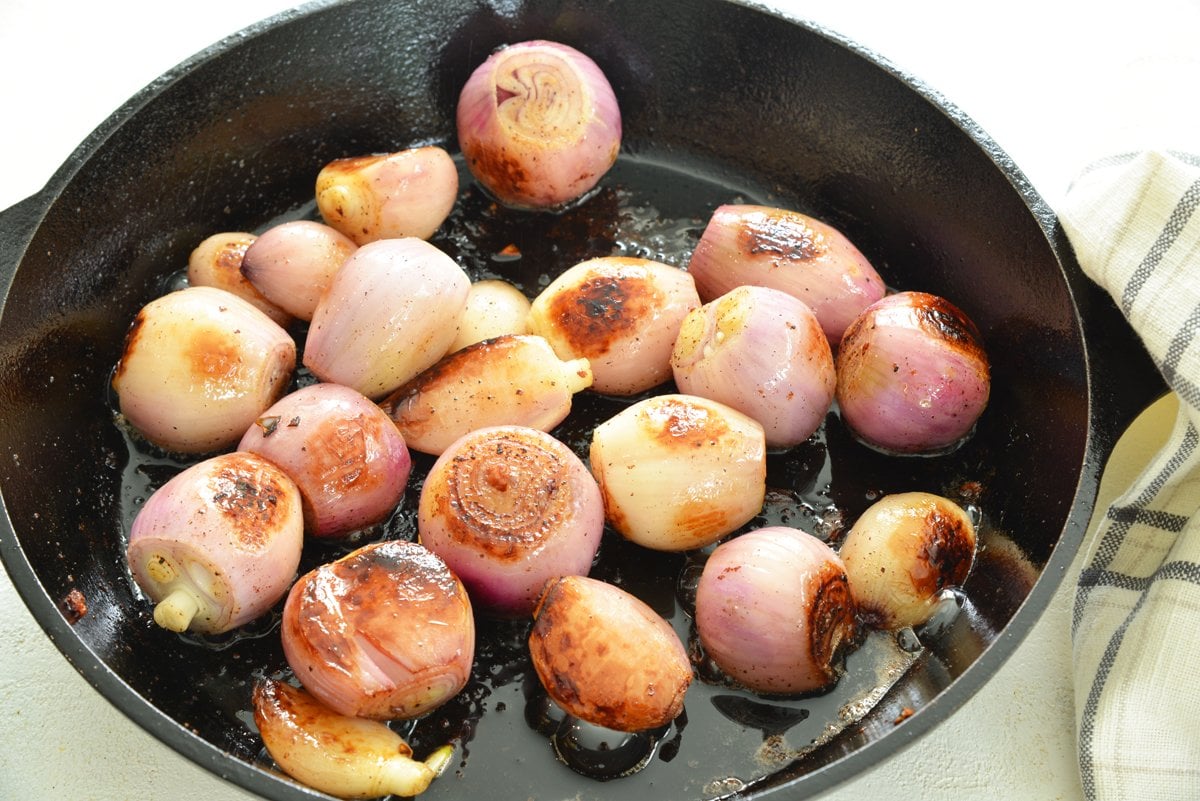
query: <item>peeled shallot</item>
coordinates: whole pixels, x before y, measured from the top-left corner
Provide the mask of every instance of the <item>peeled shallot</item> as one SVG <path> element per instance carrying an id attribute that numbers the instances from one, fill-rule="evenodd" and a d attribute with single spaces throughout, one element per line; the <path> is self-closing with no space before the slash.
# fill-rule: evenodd
<path id="1" fill-rule="evenodd" d="M 723 402 L 762 423 L 768 447 L 787 448 L 805 441 L 819 428 L 832 404 L 836 385 L 833 354 L 817 319 L 804 302 L 781 291 L 765 287 L 742 286 L 691 312 L 684 320 L 672 354 L 672 370 L 678 390 Z"/>
<path id="2" fill-rule="evenodd" d="M 949 499 L 927 492 L 915 491 L 888 495 L 876 502 L 862 514 L 847 533 L 839 551 L 848 575 L 850 590 L 865 620 L 877 628 L 894 629 L 927 623 L 945 599 L 942 593 L 962 586 L 973 564 L 976 551 L 976 531 L 972 520 L 964 509 Z"/>
<path id="3" fill-rule="evenodd" d="M 283 393 L 296 365 L 296 344 L 285 330 L 259 309 L 228 291 L 199 285 L 172 292 L 151 301 L 140 310 L 129 331 L 112 382 L 123 417 L 149 441 L 169 451 L 192 454 L 209 453 L 234 445 L 256 418 Z"/>
<path id="4" fill-rule="evenodd" d="M 527 318 L 531 303 L 528 297 L 512 283 L 498 279 L 483 279 L 472 283 L 461 320 L 458 336 L 449 351 L 453 352 L 474 343 L 504 335 L 518 335 L 527 333 Z"/>
<path id="5" fill-rule="evenodd" d="M 567 446 L 540 430 L 517 426 L 498 426 L 472 432 L 449 446 L 430 470 L 422 490 L 419 509 L 420 542 L 442 557 L 467 587 L 478 609 L 502 616 L 529 614 L 548 579 L 564 575 L 587 575 L 600 543 L 604 525 L 604 509 L 598 485 L 581 460 Z"/>
<path id="6" fill-rule="evenodd" d="M 928 293 L 908 291 L 890 295 L 867 308 L 847 330 L 836 359 L 837 399 L 844 422 L 863 441 L 879 449 L 895 453 L 936 453 L 954 449 L 969 435 L 987 405 L 990 393 L 990 364 L 977 327 L 965 313 L 945 299 Z"/>
<path id="7" fill-rule="evenodd" d="M 554 279 L 532 302 L 528 320 L 529 332 L 546 338 L 562 359 L 587 358 L 591 365 L 595 392 L 627 396 L 653 388 L 671 378 L 671 352 L 685 316 L 701 304 L 692 277 L 684 270 L 648 259 L 611 256 L 592 259 L 574 265 Z"/>
<path id="8" fill-rule="evenodd" d="M 590 465 L 603 493 L 607 520 L 613 528 L 630 541 L 655 550 L 682 551 L 707 546 L 745 524 L 760 511 L 765 497 L 766 449 L 762 426 L 748 416 L 713 400 L 678 394 L 666 394 L 641 400 L 595 427 L 590 448 Z"/>
<path id="9" fill-rule="evenodd" d="M 621 114 L 610 83 L 594 61 L 576 49 L 557 42 L 534 40 L 509 45 L 493 53 L 473 72 L 461 90 L 457 108 L 458 140 L 470 171 L 492 196 L 507 206 L 532 209 L 553 208 L 575 201 L 592 189 L 615 162 L 621 143 Z"/>
<path id="10" fill-rule="evenodd" d="M 864 308 L 884 295 L 887 287 L 872 265 L 850 240 L 833 226 L 795 211 L 756 205 L 722 205 L 715 210 L 689 261 L 688 269 L 694 278 L 701 297 L 706 303 L 741 285 L 763 285 L 784 291 L 804 301 L 815 312 L 830 343 L 836 347 L 846 328 Z"/>
<path id="11" fill-rule="evenodd" d="M 453 441 L 477 429 L 497 425 L 520 425 L 548 431 L 567 418 L 575 394 L 592 385 L 592 373 L 587 359 L 560 360 L 545 339 L 537 336 L 508 335 L 478 342 L 452 353 L 380 402 L 381 407 L 390 415 L 412 449 L 439 456 Z"/>
<path id="12" fill-rule="evenodd" d="M 281 467 L 298 484 L 303 500 L 306 531 L 314 537 L 339 537 L 384 521 L 402 499 L 411 468 L 411 457 L 401 433 L 380 407 L 353 389 L 333 384 L 315 384 L 295 390 L 271 406 L 246 432 L 239 443 L 239 450 L 257 453 Z"/>
<path id="13" fill-rule="evenodd" d="M 282 470 L 256 454 L 236 452 L 213 457 L 181 471 L 155 491 L 138 512 L 131 527 L 125 556 L 137 585 L 155 602 L 154 622 L 169 630 L 215 634 L 229 631 L 262 615 L 287 593 L 299 565 L 303 541 L 303 518 L 299 490 Z"/>
<path id="14" fill-rule="evenodd" d="M 263 296 L 301 320 L 311 320 L 319 300 L 331 283 L 334 275 L 357 246 L 352 240 L 330 226 L 310 220 L 294 220 L 275 225 L 262 233 L 246 250 L 241 266 L 241 273 Z"/>
<path id="15" fill-rule="evenodd" d="M 305 690 L 273 679 L 263 679 L 256 683 L 252 693 L 254 720 L 267 751 L 284 772 L 311 788 L 342 798 L 373 798 L 386 795 L 409 797 L 422 793 L 446 768 L 453 752 L 450 746 L 438 747 L 424 762 L 414 759 L 409 744 L 383 722 L 340 714 L 324 706 Z"/>
<path id="16" fill-rule="evenodd" d="M 419 238 L 383 239 L 360 247 L 343 264 L 317 306 L 306 339 L 303 362 L 321 381 L 348 386 L 373 399 L 385 396 L 443 357 L 455 338 L 471 282 L 460 266 L 444 252 Z"/>
<path id="17" fill-rule="evenodd" d="M 284 655 L 298 679 L 321 703 L 342 714 L 381 720 L 414 718 L 429 712 L 452 698 L 467 684 L 474 656 L 475 628 L 471 605 L 464 587 L 440 558 L 418 543 L 390 540 L 366 545 L 301 577 L 290 590 L 284 609 L 281 633 Z"/>
<path id="18" fill-rule="evenodd" d="M 826 543 L 804 532 L 779 525 L 744 533 L 719 545 L 706 561 L 696 592 L 695 626 L 706 654 L 729 676 L 750 689 L 767 694 L 796 694 L 824 690 L 839 679 L 844 653 L 858 634 L 846 569 L 838 556 Z"/>
<path id="19" fill-rule="evenodd" d="M 328 163 L 318 174 L 315 191 L 317 207 L 326 223 L 360 245 L 386 238 L 416 237 L 425 240 L 434 234 L 453 209 L 458 190 L 458 172 L 454 161 L 442 147 L 423 146 L 392 153 L 342 158 Z"/>
<path id="20" fill-rule="evenodd" d="M 581 576 L 565 576 L 549 582 L 534 614 L 536 618 L 528 639 L 532 664 L 547 694 L 568 713 L 593 724 L 622 732 L 637 732 L 665 726 L 680 714 L 693 675 L 686 651 L 670 624 L 639 598 L 612 584 Z"/>

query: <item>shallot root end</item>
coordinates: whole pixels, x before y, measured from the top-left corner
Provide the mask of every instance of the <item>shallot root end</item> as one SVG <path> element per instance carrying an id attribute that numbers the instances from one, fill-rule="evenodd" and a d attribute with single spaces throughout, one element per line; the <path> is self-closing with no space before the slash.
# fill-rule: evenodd
<path id="1" fill-rule="evenodd" d="M 379 787 L 386 793 L 407 797 L 415 796 L 425 791 L 436 776 L 435 772 L 425 763 L 409 758 L 396 757 L 383 764 Z"/>
<path id="2" fill-rule="evenodd" d="M 453 747 L 448 744 L 436 749 L 424 762 L 405 757 L 396 757 L 386 761 L 381 767 L 380 786 L 384 791 L 398 796 L 411 797 L 424 792 L 434 780 L 442 774 L 450 763 L 453 755 Z"/>
<path id="3" fill-rule="evenodd" d="M 154 611 L 154 621 L 161 627 L 176 632 L 183 632 L 187 630 L 191 622 L 200 609 L 200 603 L 193 593 L 182 587 L 177 587 L 156 605 Z"/>

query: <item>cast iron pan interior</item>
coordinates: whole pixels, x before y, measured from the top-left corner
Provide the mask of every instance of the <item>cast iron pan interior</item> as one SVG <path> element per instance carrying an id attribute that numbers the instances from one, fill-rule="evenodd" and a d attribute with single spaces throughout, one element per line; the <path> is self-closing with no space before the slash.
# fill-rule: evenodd
<path id="1" fill-rule="evenodd" d="M 1077 304 L 1082 281 L 1048 212 L 1002 153 L 955 110 L 871 55 L 831 35 L 748 7 L 718 1 L 504 2 L 363 0 L 281 16 L 204 52 L 138 95 L 84 143 L 43 194 L 4 215 L 15 274 L 0 323 L 0 413 L 5 421 L 0 476 L 9 523 L 0 544 L 14 583 L 61 650 L 107 698 L 155 735 L 202 765 L 265 797 L 313 797 L 260 766 L 260 745 L 246 712 L 252 679 L 284 669 L 273 619 L 216 643 L 171 635 L 151 625 L 148 606 L 134 595 L 122 561 L 122 537 L 131 505 L 179 466 L 167 457 L 134 456 L 112 417 L 107 382 L 127 325 L 205 236 L 221 230 L 260 230 L 272 221 L 309 213 L 315 172 L 333 158 L 435 143 L 456 151 L 452 113 L 459 89 L 473 67 L 502 43 L 541 37 L 570 43 L 595 57 L 611 79 L 624 111 L 623 158 L 599 195 L 562 219 L 494 212 L 466 181 L 461 209 L 437 240 L 476 276 L 504 274 L 534 292 L 546 276 L 582 258 L 625 247 L 680 262 L 716 204 L 741 199 L 806 210 L 844 229 L 893 286 L 940 292 L 968 311 L 980 327 L 993 359 L 994 397 L 972 441 L 948 458 L 888 460 L 854 443 L 832 414 L 819 441 L 772 458 L 773 514 L 803 528 L 826 528 L 835 508 L 849 521 L 879 493 L 923 487 L 975 502 L 988 530 L 962 615 L 922 652 L 873 712 L 808 754 L 795 753 L 816 735 L 798 724 L 837 715 L 821 698 L 765 706 L 735 692 L 699 687 L 649 769 L 611 783 L 586 779 L 559 763 L 530 722 L 536 691 L 517 659 L 521 631 L 498 625 L 485 641 L 476 680 L 460 701 L 411 734 L 419 750 L 453 738 L 463 759 L 429 791 L 432 798 L 701 798 L 736 790 L 752 796 L 786 786 L 790 798 L 823 790 L 893 753 L 949 714 L 993 672 L 1015 644 L 1040 613 L 1087 522 L 1099 462 L 1117 423 L 1094 427 L 1089 405 L 1095 398 Z M 641 593 L 688 633 L 675 582 L 685 560 L 637 553 L 609 536 L 600 573 Z M 775 747 L 769 768 L 754 783 L 721 782 L 720 753 L 759 765 L 764 743 Z M 560 433 L 576 445 L 616 405 L 600 398 L 580 398 L 580 414 Z M 513 240 L 525 253 L 518 265 L 498 265 L 489 255 Z M 629 219 L 673 221 L 664 245 L 653 225 L 631 232 Z M 88 612 L 72 625 L 66 600 L 75 591 Z M 388 534 L 412 535 L 403 507 Z M 917 712 L 901 725 L 894 721 L 905 706 Z M 848 682 L 873 669 L 852 664 Z"/>

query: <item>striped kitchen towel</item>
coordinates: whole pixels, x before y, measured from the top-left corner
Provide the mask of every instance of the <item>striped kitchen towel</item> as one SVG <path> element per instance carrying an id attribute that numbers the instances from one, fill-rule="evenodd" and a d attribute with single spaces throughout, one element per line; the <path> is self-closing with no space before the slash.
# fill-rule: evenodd
<path id="1" fill-rule="evenodd" d="M 1200 157 L 1173 152 L 1153 151 L 1105 160 L 1086 170 L 1066 193 L 1059 215 L 1084 271 L 1111 293 L 1181 402 L 1177 420 L 1165 447 L 1124 494 L 1107 509 L 1086 552 L 1075 596 L 1072 629 L 1079 769 L 1085 797 L 1090 800 L 1200 799 L 1200 493 Z"/>

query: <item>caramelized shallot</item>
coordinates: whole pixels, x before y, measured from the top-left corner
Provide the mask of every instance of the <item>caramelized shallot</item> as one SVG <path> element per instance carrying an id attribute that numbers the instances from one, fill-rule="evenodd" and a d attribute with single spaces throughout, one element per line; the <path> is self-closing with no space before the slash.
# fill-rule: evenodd
<path id="1" fill-rule="evenodd" d="M 282 470 L 256 454 L 235 452 L 209 458 L 178 473 L 154 492 L 139 511 L 132 524 L 125 556 L 136 583 L 155 603 L 154 621 L 168 630 L 216 634 L 231 630 L 262 615 L 286 594 L 300 562 L 303 539 L 303 520 L 299 490 Z"/>
<path id="2" fill-rule="evenodd" d="M 685 316 L 701 304 L 692 277 L 684 270 L 648 259 L 612 256 L 592 259 L 576 264 L 557 277 L 533 300 L 528 319 L 528 332 L 545 337 L 562 359 L 588 358 L 594 375 L 593 389 L 602 394 L 629 396 L 654 387 L 671 378 L 671 352 Z"/>
<path id="3" fill-rule="evenodd" d="M 763 427 L 751 418 L 723 404 L 698 397 L 668 393 L 637 402 L 595 428 L 590 448 L 590 466 L 602 490 L 607 520 L 624 537 L 645 547 L 666 551 L 681 551 L 707 546 L 745 524 L 761 510 L 765 496 L 766 451 Z"/>
<path id="4" fill-rule="evenodd" d="M 170 451 L 189 454 L 209 453 L 232 446 L 261 413 L 283 393 L 296 365 L 296 345 L 287 332 L 256 307 L 227 291 L 203 286 L 177 290 L 153 300 L 140 310 L 125 339 L 124 350 L 112 380 L 122 416 L 151 443 Z"/>
<path id="5" fill-rule="evenodd" d="M 693 675 L 686 651 L 670 624 L 639 598 L 611 584 L 582 576 L 566 576 L 550 581 L 534 613 L 535 621 L 528 639 L 532 664 L 547 694 L 568 713 L 589 723 L 618 731 L 637 732 L 665 726 L 680 714 Z"/>
<path id="6" fill-rule="evenodd" d="M 884 295 L 887 288 L 875 269 L 851 241 L 835 227 L 795 211 L 755 205 L 722 205 L 715 210 L 687 265 L 702 298 L 706 303 L 741 285 L 759 285 L 779 289 L 804 301 L 816 314 L 832 346 L 837 346 L 846 328 L 864 308 Z"/>
<path id="7" fill-rule="evenodd" d="M 592 373 L 587 359 L 560 360 L 544 338 L 536 336 L 506 335 L 476 343 L 452 353 L 391 394 L 380 405 L 395 422 L 410 448 L 437 456 L 459 438 L 476 429 L 498 425 L 518 425 L 549 431 L 567 417 L 574 394 L 592 385 Z"/>
<path id="8" fill-rule="evenodd" d="M 423 146 L 388 154 L 341 158 L 328 163 L 318 174 L 315 192 L 318 210 L 326 223 L 361 245 L 381 239 L 411 237 L 427 239 L 434 234 L 452 211 L 458 192 L 458 172 L 453 160 L 442 147 Z"/>
<path id="9" fill-rule="evenodd" d="M 246 251 L 241 266 L 242 275 L 269 300 L 301 320 L 310 321 L 320 298 L 327 291 L 333 277 L 345 261 L 358 247 L 353 241 L 332 227 L 311 220 L 295 220 L 276 225 L 263 232 Z"/>
<path id="10" fill-rule="evenodd" d="M 836 385 L 833 354 L 814 313 L 800 299 L 768 287 L 742 286 L 691 312 L 684 320 L 672 354 L 673 375 L 679 391 L 721 401 L 762 423 L 768 447 L 785 449 L 805 441 L 819 428 L 832 404 Z"/>
<path id="11" fill-rule="evenodd" d="M 313 789 L 342 798 L 360 799 L 391 795 L 411 797 L 423 792 L 445 770 L 453 753 L 449 745 L 436 749 L 424 762 L 414 759 L 409 744 L 383 722 L 339 714 L 323 705 L 303 689 L 272 679 L 263 679 L 256 683 L 252 692 L 252 703 L 255 723 L 269 755 L 285 773 Z"/>
<path id="12" fill-rule="evenodd" d="M 444 252 L 421 239 L 410 237 L 375 241 L 359 248 L 347 259 L 316 307 L 305 344 L 303 362 L 321 381 L 346 385 L 375 400 L 387 395 L 442 358 L 454 341 L 471 283 L 460 266 Z"/>
<path id="13" fill-rule="evenodd" d="M 238 446 L 240 450 L 257 453 L 282 468 L 296 483 L 302 495 L 306 532 L 315 537 L 341 537 L 385 520 L 402 499 L 411 468 L 411 458 L 403 437 L 389 417 L 377 405 L 353 389 L 333 384 L 315 384 L 295 390 L 275 403 L 246 431 Z"/>
<path id="14" fill-rule="evenodd" d="M 244 299 L 259 309 L 281 326 L 285 327 L 291 323 L 292 315 L 262 294 L 242 273 L 245 253 L 256 240 L 255 234 L 243 232 L 222 232 L 207 237 L 191 252 L 188 262 L 187 277 L 189 286 L 208 286 L 226 290 Z"/>
<path id="15" fill-rule="evenodd" d="M 499 426 L 474 431 L 451 445 L 433 465 L 423 486 L 419 506 L 419 530 L 421 543 L 442 557 L 469 590 L 476 608 L 500 616 L 530 614 L 547 580 L 564 575 L 587 575 L 599 546 L 604 525 L 604 511 L 599 488 L 583 462 L 562 443 L 542 431 L 518 426 Z"/>
<path id="16" fill-rule="evenodd" d="M 708 558 L 697 587 L 695 625 L 706 655 L 731 678 L 755 692 L 787 695 L 825 690 L 839 679 L 844 653 L 857 637 L 857 625 L 845 568 L 837 554 L 824 542 L 805 532 L 778 525 L 750 531 L 720 544 Z"/>
<path id="17" fill-rule="evenodd" d="M 476 342 L 504 335 L 527 333 L 527 318 L 531 301 L 514 285 L 499 279 L 485 279 L 473 282 L 470 288 L 462 317 L 458 336 L 449 349 L 453 352 Z"/>
<path id="18" fill-rule="evenodd" d="M 467 684 L 474 656 L 475 628 L 471 605 L 465 589 L 441 558 L 417 543 L 391 540 L 369 544 L 302 576 L 290 589 L 284 609 L 281 633 L 285 658 L 303 686 L 325 705 L 342 714 L 381 720 L 414 718 L 431 711 L 452 698 Z"/>
<path id="19" fill-rule="evenodd" d="M 968 437 L 987 404 L 990 393 L 990 365 L 977 328 L 967 315 L 944 298 L 927 293 L 909 291 L 892 294 L 868 307 L 847 330 L 836 358 L 838 403 L 843 421 L 864 443 L 890 453 L 941 453 L 957 447 Z"/>
<path id="20" fill-rule="evenodd" d="M 513 44 L 497 50 L 475 69 L 460 92 L 456 117 L 460 147 L 472 174 L 500 203 L 516 208 L 539 209 L 560 207 L 580 198 L 593 188 L 616 161 L 621 141 L 621 114 L 610 83 L 595 62 L 574 48 L 555 42 L 536 40 Z"/>
<path id="21" fill-rule="evenodd" d="M 888 495 L 876 502 L 861 515 L 848 532 L 839 550 L 849 579 L 850 590 L 865 621 L 876 628 L 894 629 L 926 623 L 938 609 L 946 591 L 962 586 L 973 564 L 976 551 L 976 534 L 973 522 L 964 509 L 949 499 L 930 493 L 917 491 Z"/>

